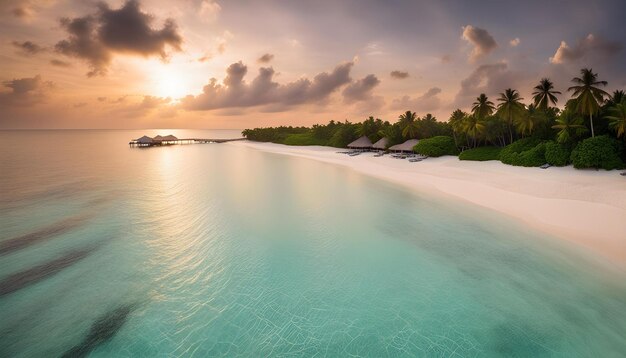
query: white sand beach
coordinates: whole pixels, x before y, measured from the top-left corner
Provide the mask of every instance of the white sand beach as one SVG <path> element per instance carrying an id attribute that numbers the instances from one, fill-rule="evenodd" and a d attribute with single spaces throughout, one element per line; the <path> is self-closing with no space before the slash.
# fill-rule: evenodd
<path id="1" fill-rule="evenodd" d="M 577 170 L 571 167 L 552 167 L 548 169 L 515 167 L 503 164 L 497 161 L 481 162 L 460 161 L 455 157 L 431 158 L 415 163 L 386 156 L 376 157 L 369 153 L 353 157 L 337 153 L 341 149 L 317 146 L 301 147 L 243 141 L 229 144 L 250 147 L 269 152 L 302 157 L 343 165 L 361 173 L 398 183 L 423 193 L 440 194 L 451 196 L 497 211 L 519 220 L 533 228 L 573 242 L 606 258 L 619 267 L 626 268 L 626 177 L 620 176 L 618 171 Z"/>

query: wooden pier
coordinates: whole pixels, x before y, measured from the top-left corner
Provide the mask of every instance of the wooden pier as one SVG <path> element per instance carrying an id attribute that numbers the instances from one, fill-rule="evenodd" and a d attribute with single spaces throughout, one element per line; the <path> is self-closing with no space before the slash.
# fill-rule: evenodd
<path id="1" fill-rule="evenodd" d="M 227 142 L 245 140 L 245 138 L 219 139 L 193 138 L 174 139 L 162 140 L 158 140 L 152 139 L 151 141 L 143 140 L 142 141 L 143 137 L 138 139 L 129 141 L 129 147 L 143 147 L 166 146 L 171 145 L 194 144 L 223 143 Z"/>

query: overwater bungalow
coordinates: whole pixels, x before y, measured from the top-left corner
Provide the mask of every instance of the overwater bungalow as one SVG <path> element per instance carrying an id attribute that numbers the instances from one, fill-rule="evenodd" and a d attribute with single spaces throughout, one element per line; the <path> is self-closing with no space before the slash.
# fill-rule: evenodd
<path id="1" fill-rule="evenodd" d="M 161 138 L 161 141 L 166 144 L 175 144 L 178 140 L 178 138 L 170 134 L 171 135 L 167 135 Z"/>
<path id="2" fill-rule="evenodd" d="M 363 136 L 347 145 L 347 147 L 351 149 L 364 150 L 368 150 L 372 148 L 372 143 L 367 136 Z"/>
<path id="3" fill-rule="evenodd" d="M 141 146 L 149 146 L 154 145 L 155 142 L 154 139 L 145 135 L 135 140 L 136 145 Z"/>
<path id="4" fill-rule="evenodd" d="M 152 138 L 145 135 L 140 138 L 132 140 L 129 143 L 130 146 L 145 147 L 158 146 L 180 144 L 207 143 L 223 143 L 227 142 L 234 141 L 244 140 L 244 138 L 224 139 L 191 138 L 182 138 L 180 139 L 173 135 L 168 135 L 164 136 L 158 135 Z"/>
<path id="5" fill-rule="evenodd" d="M 403 143 L 395 145 L 390 147 L 389 150 L 395 152 L 413 152 L 413 147 L 420 141 L 416 139 L 411 139 L 409 140 L 408 140 Z"/>

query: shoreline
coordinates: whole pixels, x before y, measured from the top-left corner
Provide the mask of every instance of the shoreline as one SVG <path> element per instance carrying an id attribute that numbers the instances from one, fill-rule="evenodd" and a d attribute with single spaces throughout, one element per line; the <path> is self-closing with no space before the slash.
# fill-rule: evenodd
<path id="1" fill-rule="evenodd" d="M 509 166 L 497 161 L 482 162 L 460 161 L 455 157 L 429 158 L 421 162 L 413 163 L 387 156 L 375 157 L 370 152 L 353 157 L 336 153 L 340 148 L 316 146 L 295 146 L 247 141 L 228 143 L 273 153 L 307 158 L 344 166 L 361 173 L 401 185 L 419 193 L 440 194 L 497 211 L 537 230 L 576 244 L 580 248 L 587 249 L 609 260 L 620 269 L 626 269 L 626 179 L 616 171 L 577 170 L 571 167 L 553 167 L 546 169 Z"/>

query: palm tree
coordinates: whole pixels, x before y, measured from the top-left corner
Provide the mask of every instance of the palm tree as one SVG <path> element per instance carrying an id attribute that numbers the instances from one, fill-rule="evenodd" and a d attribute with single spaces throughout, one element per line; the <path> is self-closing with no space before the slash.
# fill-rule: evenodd
<path id="1" fill-rule="evenodd" d="M 417 117 L 415 112 L 407 111 L 405 113 L 399 116 L 399 121 L 401 125 L 402 130 L 402 134 L 405 139 L 409 139 L 417 137 L 417 120 L 416 122 Z"/>
<path id="2" fill-rule="evenodd" d="M 513 135 L 512 126 L 513 122 L 517 120 L 522 114 L 524 109 L 524 105 L 520 102 L 523 100 L 517 91 L 509 88 L 504 91 L 506 92 L 500 93 L 499 102 L 498 107 L 498 114 L 506 120 L 508 125 L 510 140 L 509 144 L 513 142 Z"/>
<path id="3" fill-rule="evenodd" d="M 480 119 L 484 119 L 486 116 L 490 115 L 494 112 L 495 108 L 494 103 L 488 100 L 488 97 L 482 92 L 479 97 L 477 97 L 475 102 L 472 105 L 472 113 Z"/>
<path id="4" fill-rule="evenodd" d="M 604 117 L 610 120 L 609 127 L 613 128 L 617 133 L 617 137 L 620 138 L 626 131 L 626 98 L 623 98 L 620 103 L 618 103 L 608 109 L 609 116 Z"/>
<path id="5" fill-rule="evenodd" d="M 609 106 L 613 106 L 622 102 L 623 99 L 626 99 L 626 93 L 622 90 L 615 90 L 611 95 L 606 104 Z"/>
<path id="6" fill-rule="evenodd" d="M 538 124 L 542 122 L 546 119 L 546 112 L 539 109 L 536 105 L 532 104 L 528 106 L 527 111 L 517 119 L 516 124 L 517 131 L 523 136 L 527 134 L 530 135 Z"/>
<path id="7" fill-rule="evenodd" d="M 483 133 L 485 127 L 482 119 L 475 115 L 467 116 L 464 121 L 464 130 L 468 136 L 472 137 L 473 141 L 473 147 L 476 147 L 477 143 L 477 139 L 479 135 Z"/>
<path id="8" fill-rule="evenodd" d="M 452 129 L 452 132 L 454 140 L 458 147 L 457 137 L 457 134 L 463 132 L 463 122 L 467 114 L 459 109 L 456 109 L 451 115 L 448 121 Z"/>
<path id="9" fill-rule="evenodd" d="M 553 83 L 547 78 L 542 78 L 537 86 L 534 87 L 535 91 L 531 94 L 533 94 L 534 105 L 538 108 L 544 111 L 548 108 L 550 103 L 556 105 L 558 100 L 555 94 L 561 94 L 561 92 L 552 90 L 554 89 Z"/>
<path id="10" fill-rule="evenodd" d="M 554 129 L 558 129 L 557 138 L 557 142 L 562 143 L 566 143 L 570 141 L 573 137 L 578 136 L 582 134 L 588 130 L 583 124 L 583 119 L 575 112 L 566 109 L 566 110 L 562 112 L 558 119 L 556 120 L 557 124 L 551 127 Z"/>
<path id="11" fill-rule="evenodd" d="M 583 115 L 589 115 L 592 137 L 594 137 L 593 119 L 592 116 L 598 112 L 600 106 L 604 101 L 604 97 L 609 95 L 609 94 L 597 86 L 607 86 L 607 81 L 599 81 L 597 73 L 593 73 L 592 69 L 584 68 L 580 71 L 582 77 L 576 77 L 571 80 L 577 85 L 568 88 L 568 91 L 573 91 L 573 97 L 576 98 L 576 110 Z"/>

